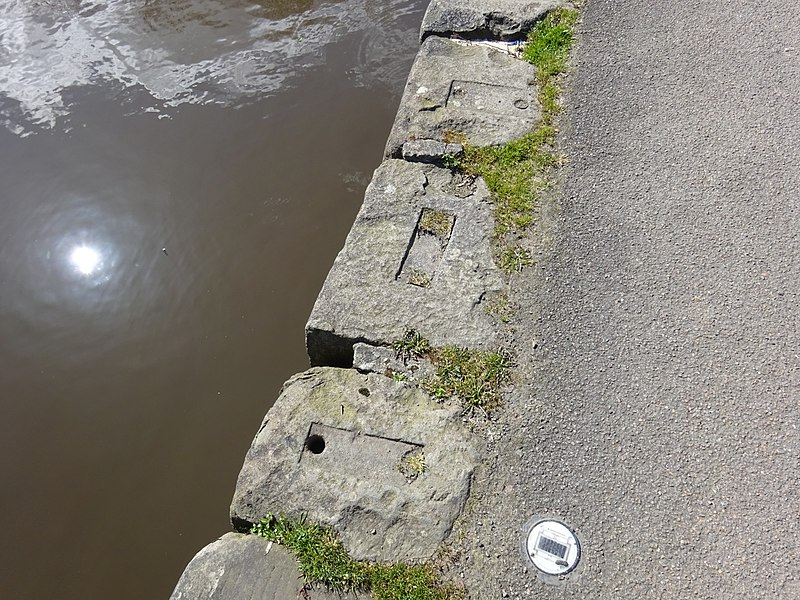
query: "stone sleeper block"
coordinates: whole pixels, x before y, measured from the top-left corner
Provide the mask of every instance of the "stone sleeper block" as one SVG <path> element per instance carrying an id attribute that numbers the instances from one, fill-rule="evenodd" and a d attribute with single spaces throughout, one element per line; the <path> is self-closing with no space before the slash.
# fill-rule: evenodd
<path id="1" fill-rule="evenodd" d="M 283 600 L 296 597 L 303 584 L 294 558 L 288 552 L 260 537 L 229 533 L 204 548 L 189 562 L 169 600 Z"/>
<path id="2" fill-rule="evenodd" d="M 533 129 L 541 116 L 536 87 L 536 71 L 534 66 L 497 49 L 481 45 L 468 45 L 432 36 L 423 43 L 412 67 L 385 150 L 385 156 L 401 159 L 405 144 L 418 140 L 433 141 L 444 143 L 460 141 L 453 133 L 463 134 L 470 143 L 479 146 L 500 145 L 521 137 Z"/>
<path id="3" fill-rule="evenodd" d="M 245 530 L 268 513 L 307 518 L 335 529 L 352 558 L 385 562 L 428 560 L 453 527 L 468 495 L 472 474 L 479 460 L 475 438 L 462 426 L 459 409 L 434 402 L 422 390 L 377 374 L 361 374 L 352 369 L 314 368 L 289 380 L 264 421 L 244 461 L 231 507 L 231 519 L 236 529 Z M 423 453 L 426 470 L 414 479 L 400 470 L 406 456 Z"/>
<path id="4" fill-rule="evenodd" d="M 187 566 L 169 600 L 292 600 L 303 597 L 307 600 L 366 600 L 370 595 L 361 593 L 339 594 L 318 586 L 313 588 L 306 585 L 299 571 L 296 559 L 284 548 L 258 536 L 227 533 L 219 539 L 200 550 Z"/>
<path id="5" fill-rule="evenodd" d="M 565 2 L 558 0 L 537 0 L 528 2 L 517 0 L 493 0 L 489 3 L 485 0 L 431 0 L 423 19 L 420 35 L 421 42 L 431 35 L 449 37 L 455 34 L 468 39 L 483 39 L 514 40 L 523 38 L 550 10 L 569 5 Z"/>
<path id="6" fill-rule="evenodd" d="M 450 171 L 429 165 L 389 159 L 376 170 L 354 224 L 322 288 L 306 327 L 307 349 L 312 365 L 353 366 L 353 344 L 362 342 L 377 346 L 389 346 L 409 329 L 416 329 L 436 346 L 455 345 L 486 349 L 497 347 L 498 340 L 493 321 L 486 313 L 482 301 L 503 288 L 501 275 L 493 259 L 491 243 L 493 216 L 488 191 L 483 180 L 459 181 Z M 435 209 L 455 223 L 447 239 L 419 231 L 419 221 L 425 209 Z"/>

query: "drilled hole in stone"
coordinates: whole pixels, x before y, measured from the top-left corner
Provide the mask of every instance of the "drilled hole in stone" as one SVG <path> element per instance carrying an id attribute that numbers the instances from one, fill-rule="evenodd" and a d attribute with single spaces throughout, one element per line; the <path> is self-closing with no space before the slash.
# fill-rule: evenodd
<path id="1" fill-rule="evenodd" d="M 360 394 L 366 397 L 369 397 L 370 395 L 370 391 L 368 388 L 364 387 L 363 387 L 358 390 Z"/>
<path id="2" fill-rule="evenodd" d="M 310 435 L 306 440 L 305 444 L 307 449 L 313 454 L 320 454 L 324 451 L 326 446 L 325 441 L 323 437 L 319 435 Z"/>

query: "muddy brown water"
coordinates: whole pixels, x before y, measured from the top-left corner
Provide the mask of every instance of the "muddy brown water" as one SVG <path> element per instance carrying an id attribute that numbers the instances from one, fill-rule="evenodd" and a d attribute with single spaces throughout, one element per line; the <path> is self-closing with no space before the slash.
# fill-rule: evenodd
<path id="1" fill-rule="evenodd" d="M 168 597 L 186 563 L 196 551 L 229 529 L 228 506 L 245 451 L 285 378 L 307 367 L 302 330 L 318 290 L 354 218 L 373 169 L 377 166 L 414 53 L 425 0 L 374 0 L 241 2 L 237 0 L 158 1 L 0 0 L 0 478 L 0 589 L 5 599 L 152 599 Z"/>

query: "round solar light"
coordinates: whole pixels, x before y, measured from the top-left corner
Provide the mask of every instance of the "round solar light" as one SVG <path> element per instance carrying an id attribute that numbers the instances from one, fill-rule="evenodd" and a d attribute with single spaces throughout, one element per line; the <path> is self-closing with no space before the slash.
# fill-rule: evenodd
<path id="1" fill-rule="evenodd" d="M 544 574 L 558 576 L 565 575 L 574 569 L 580 560 L 581 552 L 580 542 L 574 532 L 560 521 L 549 519 L 542 519 L 533 522 L 524 541 L 524 551 L 528 558 L 535 567 Z"/>

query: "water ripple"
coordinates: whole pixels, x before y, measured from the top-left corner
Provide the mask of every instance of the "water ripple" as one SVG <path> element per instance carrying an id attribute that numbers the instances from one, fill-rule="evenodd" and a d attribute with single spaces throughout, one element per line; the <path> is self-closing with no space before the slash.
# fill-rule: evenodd
<path id="1" fill-rule="evenodd" d="M 67 90 L 74 86 L 109 85 L 145 89 L 157 104 L 140 110 L 169 116 L 169 109 L 186 103 L 237 106 L 272 93 L 289 84 L 298 69 L 325 65 L 324 46 L 359 31 L 358 66 L 348 74 L 364 86 L 384 81 L 396 84 L 406 67 L 392 58 L 393 36 L 399 35 L 398 27 L 414 28 L 421 0 L 343 0 L 339 2 L 316 2 L 312 0 L 278 0 L 255 2 L 225 2 L 218 0 L 110 0 L 106 2 L 70 0 L 0 0 L 0 120 L 9 129 L 22 136 L 67 124 L 70 107 Z M 366 33 L 364 23 L 372 24 Z"/>

